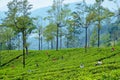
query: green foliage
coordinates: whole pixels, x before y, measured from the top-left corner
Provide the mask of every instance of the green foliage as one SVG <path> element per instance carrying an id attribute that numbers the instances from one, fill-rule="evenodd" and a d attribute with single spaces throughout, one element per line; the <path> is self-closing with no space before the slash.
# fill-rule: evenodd
<path id="1" fill-rule="evenodd" d="M 117 80 L 119 79 L 120 71 L 119 67 L 120 69 L 119 62 L 120 60 L 119 55 L 120 57 L 119 51 L 119 47 L 116 47 L 114 52 L 111 48 L 100 48 L 98 51 L 98 48 L 89 48 L 87 54 L 84 53 L 84 49 L 80 48 L 76 49 L 66 49 L 57 51 L 57 52 L 53 50 L 41 51 L 30 51 L 30 53 L 27 57 L 26 55 L 26 67 L 25 69 L 21 68 L 22 64 L 22 56 L 18 58 L 4 66 L 0 70 L 0 79 L 6 79 L 21 80 L 25 79 L 26 80 L 30 80 L 37 79 L 35 80 L 42 79 L 40 80 L 51 79 L 59 79 L 64 80 L 68 79 L 75 80 L 97 80 Z M 9 54 L 5 51 L 3 51 L 2 54 L 2 60 L 3 60 L 2 64 L 21 54 L 21 52 L 19 51 L 11 51 Z M 98 60 L 100 60 L 104 63 L 100 65 L 96 65 Z M 80 64 L 82 63 L 84 64 L 84 68 L 80 68 Z"/>
<path id="2" fill-rule="evenodd" d="M 88 24 L 92 22 L 97 15 L 94 11 L 92 12 L 91 12 L 87 15 L 86 20 L 87 25 Z"/>
<path id="3" fill-rule="evenodd" d="M 109 46 L 113 46 L 111 45 L 110 34 L 102 34 L 101 37 L 101 42 L 102 44 L 101 45 L 108 47 Z"/>
<path id="4" fill-rule="evenodd" d="M 25 0 L 21 0 L 23 1 L 17 0 L 12 0 L 14 1 L 10 1 L 7 5 L 8 7 L 8 11 L 6 13 L 6 17 L 3 21 L 2 26 L 8 28 L 8 29 L 10 28 L 14 31 L 9 35 L 12 36 L 12 34 L 19 35 L 17 34 L 22 33 L 22 37 L 24 38 L 23 40 L 24 44 L 23 47 L 24 45 L 23 49 L 24 48 L 26 44 L 27 36 L 35 29 L 35 25 L 34 27 L 33 22 L 34 18 L 30 17 L 30 13 L 29 11 L 32 7 L 32 5 L 27 2 L 29 1 Z M 9 38 L 8 35 L 7 37 Z"/>
<path id="5" fill-rule="evenodd" d="M 15 44 L 13 39 L 15 36 L 13 29 L 4 27 L 0 27 L 0 35 L 1 39 L 0 37 L 0 43 L 2 43 L 2 49 L 14 49 L 15 48 Z"/>
<path id="6" fill-rule="evenodd" d="M 49 23 L 48 27 L 47 25 L 45 31 L 44 29 L 44 34 L 43 35 L 46 39 L 46 41 L 50 41 L 53 40 L 56 35 L 57 27 L 56 25 L 51 23 L 50 25 Z"/>

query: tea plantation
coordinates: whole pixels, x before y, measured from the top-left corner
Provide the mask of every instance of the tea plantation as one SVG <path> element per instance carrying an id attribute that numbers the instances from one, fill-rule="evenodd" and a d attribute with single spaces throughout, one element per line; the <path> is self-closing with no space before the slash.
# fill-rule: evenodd
<path id="1" fill-rule="evenodd" d="M 22 63 L 22 51 L 2 51 L 0 52 L 1 56 L 1 61 L 0 76 L 0 80 L 119 80 L 120 78 L 120 48 L 118 47 L 116 47 L 114 51 L 110 48 L 99 48 L 101 49 L 95 48 L 89 48 L 87 52 L 88 53 L 85 53 L 83 48 L 67 49 L 60 50 L 58 51 L 52 50 L 34 51 L 30 50 L 28 55 L 26 55 L 26 66 L 27 67 L 23 68 Z"/>

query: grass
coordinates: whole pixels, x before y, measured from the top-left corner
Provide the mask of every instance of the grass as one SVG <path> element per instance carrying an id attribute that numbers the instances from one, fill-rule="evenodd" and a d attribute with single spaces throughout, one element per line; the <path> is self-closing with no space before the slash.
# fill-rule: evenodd
<path id="1" fill-rule="evenodd" d="M 11 62 L 7 64 L 0 69 L 0 80 L 119 80 L 120 78 L 120 60 L 119 55 L 120 57 L 120 50 L 118 46 L 117 48 L 116 46 L 115 51 L 111 51 L 111 48 L 100 48 L 99 50 L 96 48 L 89 48 L 87 53 L 84 53 L 84 49 L 80 48 L 72 49 L 65 49 L 57 51 L 52 50 L 40 51 L 29 51 L 29 55 L 26 55 L 26 68 L 23 69 L 22 66 L 22 56 L 17 59 L 15 59 Z M 2 64 L 5 63 L 14 58 L 17 56 L 22 54 L 22 51 L 11 51 L 8 53 L 7 51 L 3 51 L 1 52 L 2 58 Z M 101 65 L 96 65 L 96 64 L 98 60 L 100 60 L 104 63 Z M 80 68 L 81 63 L 82 64 L 84 64 L 84 68 Z"/>

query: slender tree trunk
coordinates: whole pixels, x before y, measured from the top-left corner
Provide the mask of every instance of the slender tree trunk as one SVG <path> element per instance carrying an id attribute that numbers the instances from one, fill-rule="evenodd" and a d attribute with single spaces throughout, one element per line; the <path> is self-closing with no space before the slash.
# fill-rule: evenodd
<path id="1" fill-rule="evenodd" d="M 99 7 L 98 11 L 99 15 L 98 20 L 98 49 L 100 45 L 100 32 L 101 22 L 100 15 L 101 17 L 100 5 L 99 3 Z M 100 0 L 100 2 L 101 2 L 101 1 Z"/>
<path id="2" fill-rule="evenodd" d="M 88 29 L 88 49 L 90 46 L 90 29 Z"/>
<path id="3" fill-rule="evenodd" d="M 24 47 L 26 48 L 26 54 L 28 55 L 29 54 L 28 50 L 28 46 Z"/>
<path id="4" fill-rule="evenodd" d="M 27 39 L 27 35 L 25 30 L 24 33 L 24 44 L 25 48 L 24 46 L 25 50 L 25 52 L 28 56 L 29 52 L 28 54 L 28 48 Z"/>
<path id="5" fill-rule="evenodd" d="M 42 49 L 42 36 L 41 38 L 41 51 Z"/>
<path id="6" fill-rule="evenodd" d="M 39 33 L 39 51 L 40 49 L 40 31 Z"/>
<path id="7" fill-rule="evenodd" d="M 87 52 L 87 31 L 88 27 L 85 27 L 85 52 Z"/>
<path id="8" fill-rule="evenodd" d="M 24 52 L 28 55 L 29 54 L 28 49 L 27 41 L 26 38 L 26 34 L 24 37 L 25 41 L 24 39 L 25 45 L 25 51 L 27 52 Z"/>
<path id="9" fill-rule="evenodd" d="M 12 39 L 10 37 L 10 50 L 12 50 Z"/>
<path id="10" fill-rule="evenodd" d="M 98 49 L 100 45 L 100 27 L 98 27 Z"/>
<path id="11" fill-rule="evenodd" d="M 25 68 L 25 33 L 26 32 L 22 31 L 23 43 L 23 68 Z"/>
<path id="12" fill-rule="evenodd" d="M 57 31 L 56 42 L 56 51 L 58 51 L 58 40 L 59 28 L 59 23 L 57 23 Z"/>
<path id="13" fill-rule="evenodd" d="M 69 44 L 68 41 L 68 37 L 66 41 L 67 45 L 66 43 L 67 49 Z"/>

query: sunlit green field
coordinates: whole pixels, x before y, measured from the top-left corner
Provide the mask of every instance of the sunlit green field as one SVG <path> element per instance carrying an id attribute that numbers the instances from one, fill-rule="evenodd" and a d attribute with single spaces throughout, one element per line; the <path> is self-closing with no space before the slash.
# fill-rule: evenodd
<path id="1" fill-rule="evenodd" d="M 23 69 L 22 63 L 22 51 L 2 51 L 0 52 L 2 59 L 1 57 L 1 62 L 2 64 L 6 63 L 6 64 L 1 67 L 0 72 L 0 80 L 119 80 L 120 78 L 120 50 L 118 46 L 113 52 L 111 48 L 99 48 L 101 49 L 95 48 L 89 48 L 87 52 L 88 53 L 85 53 L 83 48 L 71 49 L 65 49 L 57 51 L 53 50 L 37 51 L 29 51 L 29 55 L 26 55 L 26 68 Z M 98 60 L 102 62 L 102 64 L 98 64 Z M 19 58 L 15 58 L 20 55 L 21 55 Z M 14 59 L 10 62 L 9 61 L 12 59 Z"/>

